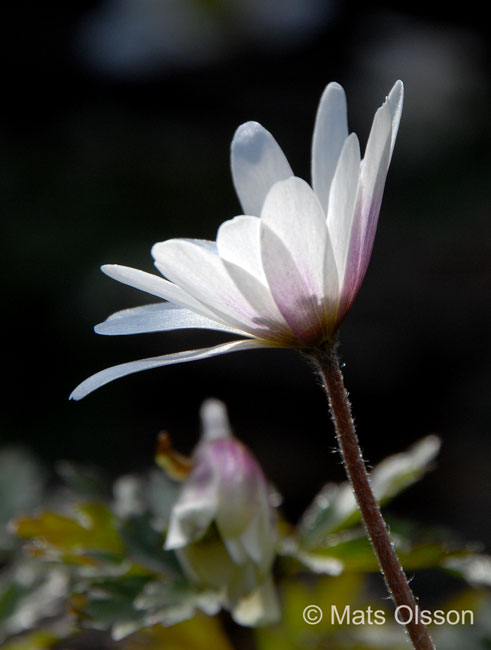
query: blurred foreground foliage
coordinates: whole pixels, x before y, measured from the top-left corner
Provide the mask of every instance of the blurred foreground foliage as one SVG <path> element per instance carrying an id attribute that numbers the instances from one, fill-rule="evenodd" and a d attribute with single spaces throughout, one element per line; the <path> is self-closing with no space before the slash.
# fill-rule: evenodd
<path id="1" fill-rule="evenodd" d="M 224 615 L 210 616 L 217 609 L 218 594 L 197 590 L 185 577 L 173 552 L 163 550 L 166 527 L 179 488 L 157 467 L 142 475 L 126 475 L 111 485 L 98 472 L 65 462 L 58 464 L 55 488 L 35 459 L 23 451 L 8 449 L 0 453 L 0 644 L 3 650 L 75 650 L 79 648 L 133 650 L 231 650 L 245 647 L 260 650 L 403 650 L 408 647 L 401 627 L 393 620 L 392 607 L 377 582 L 378 566 L 361 524 L 359 514 L 349 484 L 329 484 L 318 494 L 296 527 L 283 519 L 274 572 L 282 604 L 282 621 L 247 633 Z M 478 553 L 472 545 L 461 543 L 448 531 L 426 530 L 412 522 L 389 519 L 391 532 L 405 570 L 415 575 L 415 586 L 430 581 L 436 594 L 432 609 L 474 611 L 473 625 L 432 625 L 431 632 L 436 644 L 448 650 L 483 650 L 491 647 L 491 557 Z M 385 459 L 370 474 L 377 498 L 385 504 L 422 477 L 431 467 L 441 445 L 436 437 L 428 436 L 407 451 Z M 333 605 L 342 613 L 346 607 L 381 610 L 387 613 L 385 625 L 334 623 L 327 614 Z M 326 614 L 318 625 L 308 625 L 301 616 L 305 608 L 314 603 Z"/>

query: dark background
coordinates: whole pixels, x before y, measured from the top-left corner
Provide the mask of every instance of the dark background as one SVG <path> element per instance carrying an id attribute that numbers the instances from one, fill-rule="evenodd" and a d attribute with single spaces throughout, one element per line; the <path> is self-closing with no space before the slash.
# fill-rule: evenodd
<path id="1" fill-rule="evenodd" d="M 116 310 L 153 301 L 150 297 L 110 280 L 97 270 L 102 263 L 119 263 L 153 271 L 150 247 L 156 241 L 178 236 L 214 239 L 218 224 L 240 212 L 229 172 L 229 144 L 236 126 L 250 118 L 263 123 L 278 139 L 297 175 L 309 178 L 311 136 L 317 102 L 326 83 L 336 79 L 347 90 L 350 124 L 365 143 L 374 112 L 398 77 L 406 83 L 406 104 L 385 195 L 374 252 L 365 284 L 341 331 L 342 352 L 362 446 L 372 464 L 434 431 L 444 439 L 440 459 L 434 471 L 391 506 L 394 513 L 458 530 L 466 540 L 482 540 L 491 551 L 489 315 L 491 226 L 489 210 L 489 46 L 476 4 L 446 6 L 444 15 L 429 3 L 363 3 L 310 0 L 244 0 L 114 1 L 38 5 L 20 2 L 3 9 L 2 144 L 3 241 L 4 375 L 1 445 L 24 445 L 51 467 L 61 457 L 94 464 L 115 475 L 152 466 L 156 432 L 167 428 L 179 449 L 188 453 L 199 436 L 199 404 L 210 395 L 226 401 L 236 433 L 251 447 L 283 495 L 285 512 L 294 520 L 325 481 L 343 479 L 324 396 L 303 360 L 293 351 L 256 351 L 141 373 L 108 385 L 79 403 L 68 402 L 69 392 L 86 376 L 115 363 L 221 342 L 220 334 L 185 332 L 110 338 L 95 336 L 91 327 Z"/>

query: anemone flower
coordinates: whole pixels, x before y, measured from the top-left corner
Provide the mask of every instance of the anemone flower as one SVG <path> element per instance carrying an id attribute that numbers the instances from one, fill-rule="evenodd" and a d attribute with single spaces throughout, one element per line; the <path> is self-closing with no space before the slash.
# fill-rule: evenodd
<path id="1" fill-rule="evenodd" d="M 272 492 L 258 463 L 247 448 L 232 434 L 224 404 L 214 399 L 207 399 L 200 410 L 203 427 L 202 437 L 193 454 L 193 466 L 172 509 L 165 544 L 166 550 L 174 550 L 185 573 L 198 587 L 220 592 L 222 606 L 229 610 L 236 623 L 252 626 L 274 622 L 279 618 L 279 607 L 271 573 L 278 535 L 276 513 L 272 504 Z"/>
<path id="2" fill-rule="evenodd" d="M 158 297 L 164 302 L 117 312 L 95 328 L 96 333 L 111 335 L 131 334 L 191 328 L 203 328 L 238 335 L 239 339 L 206 348 L 183 351 L 122 364 L 99 372 L 85 380 L 73 392 L 70 398 L 79 399 L 112 380 L 141 370 L 206 358 L 235 351 L 269 347 L 281 347 L 312 350 L 331 340 L 358 293 L 369 263 L 387 174 L 402 111 L 403 85 L 398 80 L 375 115 L 362 160 L 357 135 L 348 133 L 345 93 L 340 85 L 330 82 L 322 95 L 315 123 L 312 150 L 312 185 L 295 176 L 283 152 L 271 134 L 255 121 L 239 126 L 232 141 L 231 164 L 234 183 L 244 214 L 224 222 L 218 230 L 216 242 L 192 239 L 173 239 L 155 244 L 152 249 L 156 267 L 163 277 L 120 265 L 104 265 L 102 271 L 114 279 Z"/>

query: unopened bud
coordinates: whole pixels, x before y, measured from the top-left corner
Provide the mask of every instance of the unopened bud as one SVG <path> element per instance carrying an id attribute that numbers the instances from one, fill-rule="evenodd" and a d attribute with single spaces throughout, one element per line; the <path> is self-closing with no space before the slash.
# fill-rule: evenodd
<path id="1" fill-rule="evenodd" d="M 273 561 L 277 536 L 276 515 L 270 501 L 270 489 L 260 466 L 246 447 L 231 434 L 225 406 L 217 400 L 207 400 L 201 410 L 203 436 L 193 455 L 193 466 L 182 486 L 181 492 L 172 510 L 165 548 L 175 550 L 183 568 L 191 580 L 201 587 L 219 590 L 223 595 L 223 606 L 230 610 L 235 620 L 243 625 L 257 625 L 278 619 L 278 606 L 270 572 Z"/>

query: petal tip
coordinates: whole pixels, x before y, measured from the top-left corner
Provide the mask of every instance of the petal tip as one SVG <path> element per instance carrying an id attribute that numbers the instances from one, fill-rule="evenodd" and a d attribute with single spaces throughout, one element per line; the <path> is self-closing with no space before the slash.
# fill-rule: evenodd
<path id="1" fill-rule="evenodd" d="M 234 135 L 231 145 L 231 149 L 232 169 L 234 169 L 239 161 L 245 161 L 249 164 L 257 164 L 271 148 L 274 138 L 259 122 L 250 121 L 239 126 Z"/>
<path id="2" fill-rule="evenodd" d="M 402 106 L 402 102 L 404 97 L 404 85 L 401 80 L 397 80 L 394 84 L 386 98 L 385 103 L 390 103 L 395 107 Z"/>
<path id="3" fill-rule="evenodd" d="M 340 92 L 344 94 L 345 94 L 344 88 L 338 82 L 332 81 L 327 84 L 325 91 L 336 92 Z"/>
<path id="4" fill-rule="evenodd" d="M 227 438 L 232 436 L 226 405 L 221 401 L 215 398 L 208 398 L 202 403 L 200 410 L 200 416 L 202 428 L 202 437 L 206 440 L 211 440 L 219 438 Z"/>
<path id="5" fill-rule="evenodd" d="M 247 121 L 239 126 L 236 130 L 233 137 L 231 145 L 231 150 L 235 152 L 246 146 L 255 138 L 260 134 L 265 131 L 264 127 L 256 121 Z"/>
<path id="6" fill-rule="evenodd" d="M 157 242 L 151 246 L 151 255 L 156 263 L 157 262 L 159 257 L 161 257 L 163 250 L 168 241 L 169 242 L 174 241 L 174 239 L 164 240 L 166 241 Z"/>
<path id="7" fill-rule="evenodd" d="M 333 101 L 335 105 L 339 103 L 345 110 L 346 106 L 346 94 L 344 88 L 337 82 L 331 81 L 333 82 L 328 83 L 323 92 L 319 103 L 319 107 L 325 104 L 330 105 Z"/>
<path id="8" fill-rule="evenodd" d="M 100 270 L 103 274 L 110 278 L 121 282 L 120 277 L 125 274 L 125 272 L 128 268 L 123 265 L 119 264 L 105 264 L 100 266 Z"/>
<path id="9" fill-rule="evenodd" d="M 83 391 L 79 390 L 81 385 L 79 385 L 70 393 L 69 398 L 68 396 L 69 401 L 79 401 L 84 397 L 86 393 Z"/>

